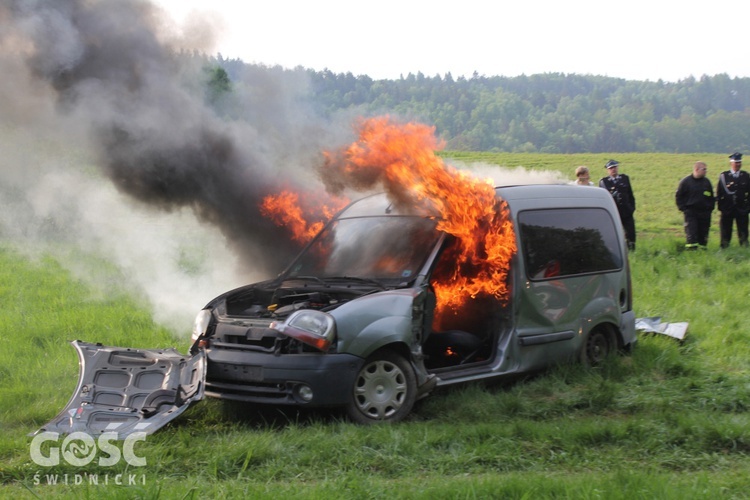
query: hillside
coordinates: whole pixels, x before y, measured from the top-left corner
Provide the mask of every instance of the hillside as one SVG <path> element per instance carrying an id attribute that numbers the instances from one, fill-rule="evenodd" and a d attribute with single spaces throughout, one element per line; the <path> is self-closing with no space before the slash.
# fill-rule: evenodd
<path id="1" fill-rule="evenodd" d="M 475 75 L 470 79 L 441 75 L 408 74 L 397 80 L 374 80 L 366 75 L 341 74 L 303 69 L 286 70 L 250 65 L 239 60 L 212 59 L 205 60 L 206 65 L 225 69 L 235 91 L 251 88 L 269 72 L 278 76 L 283 74 L 290 85 L 302 78 L 308 79 L 308 97 L 317 112 L 330 116 L 339 113 L 371 115 L 391 114 L 431 124 L 450 150 L 558 153 L 641 152 L 669 152 L 676 153 L 709 152 L 719 153 L 750 149 L 750 79 L 718 75 L 687 78 L 677 82 L 632 81 L 601 76 L 552 73 L 509 77 Z M 226 87 L 226 81 L 219 78 L 220 86 Z"/>

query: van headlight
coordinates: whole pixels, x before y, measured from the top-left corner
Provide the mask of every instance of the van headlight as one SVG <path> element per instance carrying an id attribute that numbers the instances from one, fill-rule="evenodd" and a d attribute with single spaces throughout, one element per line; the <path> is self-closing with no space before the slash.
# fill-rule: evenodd
<path id="1" fill-rule="evenodd" d="M 191 337 L 193 343 L 201 336 L 205 334 L 209 325 L 212 314 L 210 309 L 202 309 L 197 315 L 194 321 L 193 329 Z"/>
<path id="2" fill-rule="evenodd" d="M 325 352 L 330 348 L 336 337 L 335 322 L 334 318 L 330 314 L 315 310 L 301 310 L 293 313 L 282 323 L 276 322 L 272 323 L 270 327 L 286 335 Z"/>

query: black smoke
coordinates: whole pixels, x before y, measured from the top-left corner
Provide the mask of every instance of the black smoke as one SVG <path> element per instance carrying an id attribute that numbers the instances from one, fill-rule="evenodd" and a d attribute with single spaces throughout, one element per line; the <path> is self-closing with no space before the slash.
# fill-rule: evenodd
<path id="1" fill-rule="evenodd" d="M 215 63 L 215 58 L 204 55 L 209 46 L 186 51 L 186 42 L 197 42 L 184 34 L 169 31 L 166 15 L 148 1 L 139 0 L 6 0 L 0 8 L 0 66 L 5 74 L 23 69 L 28 75 L 0 88 L 6 127 L 15 128 L 21 120 L 36 134 L 45 134 L 41 122 L 34 123 L 34 112 L 45 117 L 47 123 L 64 123 L 71 128 L 72 147 L 90 147 L 93 161 L 121 192 L 161 212 L 189 208 L 203 221 L 217 226 L 247 265 L 277 272 L 299 249 L 286 232 L 259 214 L 261 198 L 287 187 L 310 188 L 319 185 L 313 173 L 321 158 L 321 151 L 333 143 L 333 127 L 310 111 L 304 72 L 258 67 L 244 80 L 236 81 L 221 110 L 206 98 L 206 64 Z M 33 103 L 32 89 L 49 98 L 51 109 L 23 108 L 18 102 Z"/>

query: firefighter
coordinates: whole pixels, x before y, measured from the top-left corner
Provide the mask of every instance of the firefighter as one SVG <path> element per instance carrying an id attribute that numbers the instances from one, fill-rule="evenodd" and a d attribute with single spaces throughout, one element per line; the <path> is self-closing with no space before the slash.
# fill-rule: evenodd
<path id="1" fill-rule="evenodd" d="M 617 207 L 625 232 L 628 248 L 635 251 L 636 235 L 635 224 L 633 215 L 636 208 L 636 203 L 628 175 L 618 173 L 619 162 L 615 160 L 609 160 L 605 166 L 608 171 L 609 176 L 602 178 L 599 182 L 599 187 L 603 188 L 609 191 L 613 198 Z"/>
<path id="2" fill-rule="evenodd" d="M 737 232 L 740 246 L 748 246 L 748 212 L 750 212 L 750 174 L 741 170 L 742 154 L 737 152 L 729 156 L 731 169 L 721 173 L 717 186 L 716 195 L 720 217 L 720 248 L 727 248 L 731 240 L 733 225 L 736 220 Z"/>
<path id="3" fill-rule="evenodd" d="M 694 165 L 692 174 L 685 177 L 679 182 L 675 197 L 678 209 L 683 213 L 686 238 L 685 250 L 695 250 L 699 248 L 706 249 L 712 213 L 715 206 L 715 198 L 711 182 L 706 176 L 707 164 L 698 160 Z"/>

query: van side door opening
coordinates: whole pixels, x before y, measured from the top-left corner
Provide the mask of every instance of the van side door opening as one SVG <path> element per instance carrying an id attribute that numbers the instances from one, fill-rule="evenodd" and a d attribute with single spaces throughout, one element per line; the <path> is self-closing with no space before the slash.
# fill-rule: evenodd
<path id="1" fill-rule="evenodd" d="M 508 323 L 503 302 L 496 297 L 486 294 L 481 294 L 474 297 L 468 297 L 458 308 L 448 309 L 436 305 L 429 324 L 425 326 L 429 331 L 423 349 L 425 356 L 425 365 L 428 370 L 437 370 L 445 368 L 472 366 L 491 362 L 496 355 L 497 343 L 500 333 Z M 437 260 L 430 277 L 430 283 L 441 280 L 447 280 L 458 272 L 450 250 L 456 243 L 456 239 L 448 238 Z"/>

